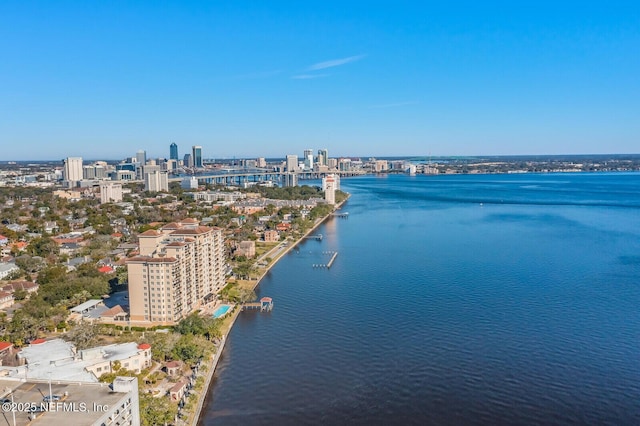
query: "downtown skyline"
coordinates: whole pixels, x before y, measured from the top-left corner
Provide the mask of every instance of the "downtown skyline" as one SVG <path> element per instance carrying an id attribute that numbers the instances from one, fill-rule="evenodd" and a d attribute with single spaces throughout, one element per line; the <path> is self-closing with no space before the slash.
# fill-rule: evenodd
<path id="1" fill-rule="evenodd" d="M 332 156 L 481 155 L 636 153 L 640 128 L 640 63 L 636 53 L 640 43 L 640 5 L 583 1 L 579 8 L 543 2 L 510 6 L 461 2 L 448 6 L 427 6 L 401 2 L 391 5 L 371 4 L 272 2 L 267 6 L 251 2 L 169 2 L 160 7 L 143 2 L 118 6 L 62 2 L 50 3 L 8 1 L 0 5 L 0 47 L 4 63 L 0 68 L 0 138 L 3 148 L 2 160 L 47 160 L 71 156 L 112 159 L 124 158 L 143 148 L 151 158 L 168 156 L 172 141 L 182 147 L 203 146 L 203 158 L 283 157 L 306 148 L 328 148 Z"/>

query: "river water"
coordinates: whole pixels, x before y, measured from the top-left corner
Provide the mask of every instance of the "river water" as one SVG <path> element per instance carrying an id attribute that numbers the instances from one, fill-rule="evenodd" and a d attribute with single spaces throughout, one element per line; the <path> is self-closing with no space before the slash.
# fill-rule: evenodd
<path id="1" fill-rule="evenodd" d="M 350 212 L 349 219 L 331 218 L 317 230 L 324 235 L 323 241 L 308 240 L 287 254 L 261 283 L 257 295 L 274 297 L 273 313 L 242 312 L 230 335 L 199 423 L 206 425 L 382 425 L 591 424 L 640 425 L 640 174 L 614 174 L 554 174 L 360 177 L 342 180 L 342 189 L 353 194 L 342 210 Z M 334 250 L 339 253 L 331 269 L 314 268 L 313 264 L 326 263 Z"/>

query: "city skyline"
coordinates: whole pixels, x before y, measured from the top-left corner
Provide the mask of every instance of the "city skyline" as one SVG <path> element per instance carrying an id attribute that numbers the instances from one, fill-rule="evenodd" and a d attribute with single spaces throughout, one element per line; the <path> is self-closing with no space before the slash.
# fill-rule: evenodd
<path id="1" fill-rule="evenodd" d="M 375 3 L 364 6 L 329 1 L 316 4 L 284 1 L 262 5 L 242 1 L 211 4 L 196 1 L 167 3 L 161 8 L 146 4 L 112 6 L 70 2 L 53 4 L 9 1 L 0 5 L 2 50 L 0 120 L 3 160 L 49 160 L 71 156 L 112 159 L 133 156 L 137 149 L 145 149 L 148 158 L 167 158 L 172 141 L 180 147 L 181 157 L 193 146 L 202 146 L 203 158 L 285 157 L 309 147 L 328 148 L 332 156 L 407 156 L 579 154 L 637 153 L 637 136 L 640 132 L 640 91 L 637 49 L 640 44 L 639 5 L 585 2 L 578 7 L 545 2 L 509 6 L 461 2 L 451 5 L 394 4 L 393 8 Z"/>

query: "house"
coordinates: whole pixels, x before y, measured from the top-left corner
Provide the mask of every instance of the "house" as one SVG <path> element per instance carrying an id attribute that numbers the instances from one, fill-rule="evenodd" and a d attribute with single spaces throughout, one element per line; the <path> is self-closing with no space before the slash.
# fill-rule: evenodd
<path id="1" fill-rule="evenodd" d="M 62 245 L 61 243 L 59 250 L 60 250 L 60 254 L 71 255 L 75 254 L 79 250 L 82 248 L 79 244 L 75 243 L 63 243 Z"/>
<path id="2" fill-rule="evenodd" d="M 172 401 L 180 401 L 184 396 L 186 392 L 187 388 L 187 381 L 184 379 L 182 379 L 176 383 L 170 390 L 170 396 Z"/>
<path id="3" fill-rule="evenodd" d="M 127 314 L 124 310 L 120 305 L 117 305 L 111 308 L 104 312 L 100 315 L 100 319 L 106 322 L 125 321 L 127 320 Z"/>
<path id="4" fill-rule="evenodd" d="M 14 298 L 13 294 L 5 291 L 0 291 L 0 309 L 4 309 L 9 307 L 13 305 L 14 303 Z"/>
<path id="5" fill-rule="evenodd" d="M 276 230 L 279 231 L 286 231 L 292 228 L 290 223 L 286 223 L 282 222 L 276 225 Z"/>
<path id="6" fill-rule="evenodd" d="M 280 239 L 278 231 L 274 230 L 268 230 L 264 232 L 264 241 L 267 242 L 276 242 Z"/>
<path id="7" fill-rule="evenodd" d="M 13 273 L 20 270 L 20 268 L 13 263 L 0 263 L 0 279 L 4 279 Z"/>
<path id="8" fill-rule="evenodd" d="M 24 290 L 29 294 L 37 292 L 39 285 L 33 282 L 25 281 L 16 281 L 18 282 L 13 282 L 3 286 L 0 290 L 11 293 L 15 292 L 17 290 Z"/>
<path id="9" fill-rule="evenodd" d="M 67 268 L 68 271 L 72 271 L 82 264 L 89 262 L 91 260 L 89 256 L 85 256 L 83 257 L 79 257 L 68 260 L 66 264 Z"/>
<path id="10" fill-rule="evenodd" d="M 181 371 L 184 366 L 183 362 L 178 360 L 175 360 L 165 363 L 164 369 L 169 376 L 175 376 L 179 375 Z"/>
<path id="11" fill-rule="evenodd" d="M 110 266 L 109 266 L 106 265 L 101 267 L 97 270 L 101 273 L 105 274 L 109 274 L 114 272 L 114 269 Z"/>
<path id="12" fill-rule="evenodd" d="M 44 226 L 44 231 L 49 234 L 57 232 L 59 228 L 56 222 L 54 221 L 45 221 Z"/>
<path id="13" fill-rule="evenodd" d="M 2 235 L 0 235 L 0 246 L 4 246 L 8 244 L 9 240 L 6 236 Z"/>

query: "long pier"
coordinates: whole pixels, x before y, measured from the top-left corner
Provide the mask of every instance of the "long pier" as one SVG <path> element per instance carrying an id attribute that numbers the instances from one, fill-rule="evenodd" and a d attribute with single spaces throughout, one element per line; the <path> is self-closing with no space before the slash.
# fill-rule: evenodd
<path id="1" fill-rule="evenodd" d="M 329 269 L 331 267 L 335 260 L 338 255 L 338 254 L 337 250 L 336 252 L 333 252 L 332 256 L 328 263 L 326 264 L 313 264 L 313 267 L 316 268 L 325 268 Z M 326 253 L 330 253 L 332 252 L 328 252 Z"/>
<path id="2" fill-rule="evenodd" d="M 345 219 L 349 217 L 349 212 L 339 213 L 338 212 L 330 214 L 334 217 L 342 218 L 346 218 Z"/>

